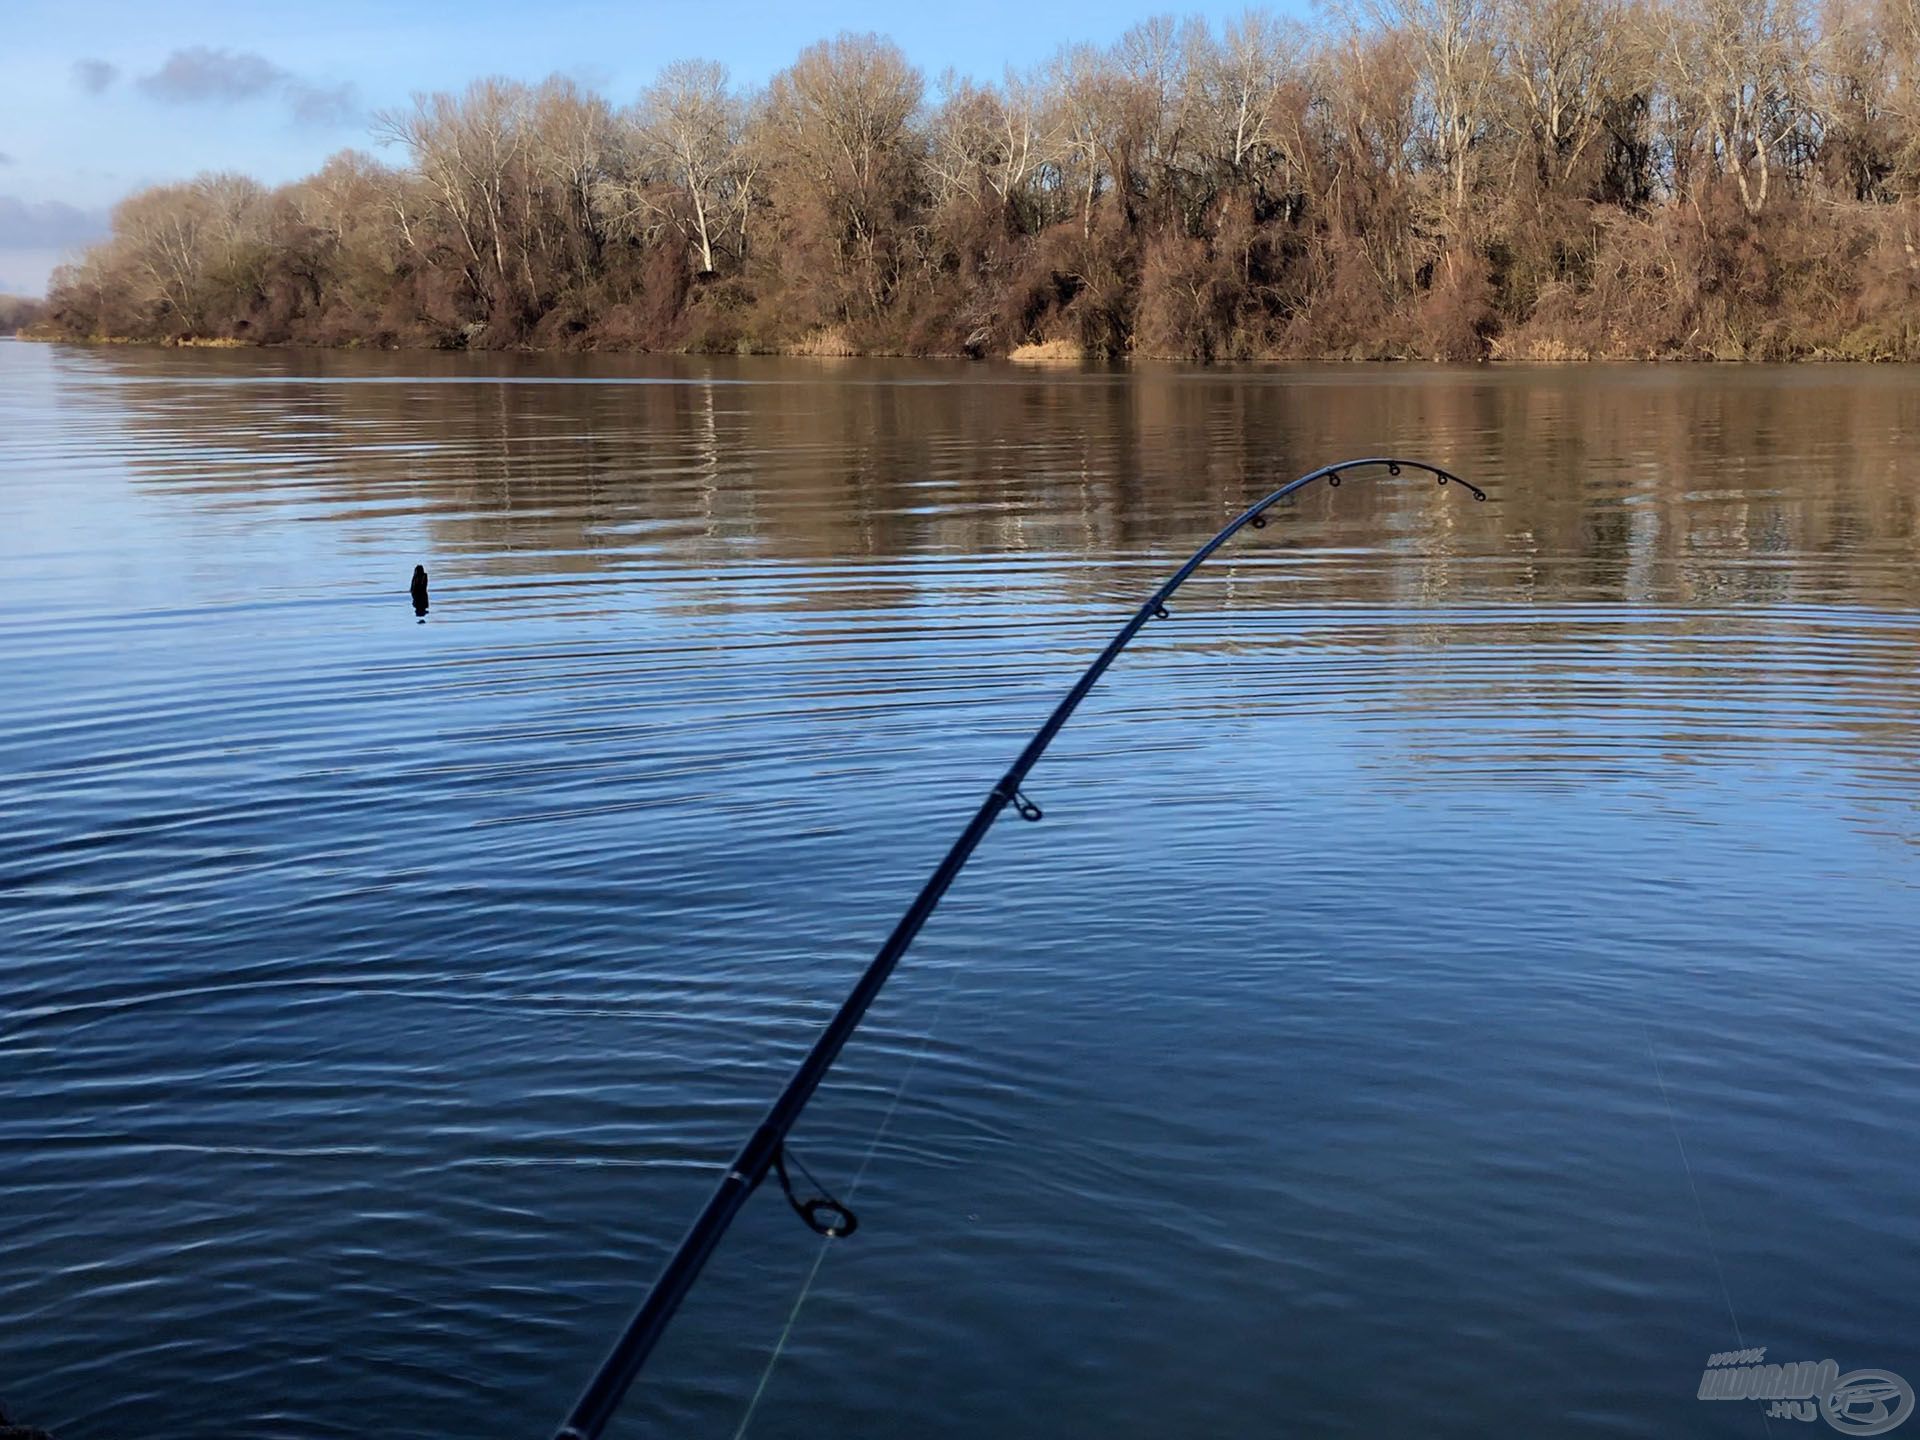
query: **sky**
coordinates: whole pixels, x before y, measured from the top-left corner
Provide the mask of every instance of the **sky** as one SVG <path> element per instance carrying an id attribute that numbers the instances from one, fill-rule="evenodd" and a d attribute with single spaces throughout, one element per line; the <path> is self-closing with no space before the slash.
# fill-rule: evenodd
<path id="1" fill-rule="evenodd" d="M 846 30 L 888 34 L 932 80 L 948 68 L 983 79 L 1042 61 L 1065 43 L 1110 43 L 1134 23 L 1164 11 L 1223 20 L 1247 7 L 1244 0 L 859 0 L 747 3 L 743 0 L 588 2 L 581 0 L 370 0 L 7 0 L 0 4 L 0 293 L 40 294 L 51 269 L 104 233 L 111 204 L 144 186 L 213 170 L 238 170 L 272 184 L 293 180 L 344 147 L 372 148 L 367 115 L 422 91 L 457 89 L 485 74 L 533 81 L 560 72 L 624 105 L 672 59 L 720 59 L 744 85 L 763 82 L 812 42 Z M 1303 14 L 1309 0 L 1269 0 L 1269 9 Z"/>

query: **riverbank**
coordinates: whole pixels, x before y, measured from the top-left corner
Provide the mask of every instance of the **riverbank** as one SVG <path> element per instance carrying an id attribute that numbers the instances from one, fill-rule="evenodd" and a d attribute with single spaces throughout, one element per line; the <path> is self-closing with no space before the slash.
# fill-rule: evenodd
<path id="1" fill-rule="evenodd" d="M 1343 353 L 1339 355 L 1243 355 L 1211 362 L 1188 355 L 1102 354 L 1064 340 L 1047 340 L 1000 351 L 860 349 L 819 342 L 767 348 L 697 349 L 648 349 L 632 346 L 482 346 L 349 340 L 329 343 L 316 340 L 237 340 L 199 336 L 73 336 L 40 329 L 19 331 L 12 339 L 45 344 L 107 348 L 208 349 L 328 349 L 390 353 L 485 353 L 489 355 L 733 355 L 779 359 L 966 359 L 973 361 L 1001 361 L 1037 369 L 1083 365 L 1338 365 L 1595 365 L 1613 367 L 1636 365 L 1915 365 L 1920 356 L 1874 349 L 1853 353 L 1834 348 L 1813 348 L 1801 353 L 1750 355 L 1736 346 L 1638 355 L 1599 353 L 1552 342 L 1531 342 L 1525 346 L 1497 346 L 1471 359 L 1416 353 Z"/>
<path id="2" fill-rule="evenodd" d="M 11 337 L 22 341 L 87 346 L 206 350 L 328 349 L 349 352 L 562 355 L 566 354 L 716 356 L 834 359 L 999 360 L 1032 367 L 1071 366 L 1093 363 L 1312 364 L 1394 365 L 1403 364 L 1533 364 L 1618 366 L 1638 364 L 1857 364 L 1892 365 L 1920 363 L 1920 355 L 1880 346 L 1816 346 L 1799 353 L 1753 352 L 1734 344 L 1636 354 L 1599 352 L 1549 338 L 1517 343 L 1494 342 L 1485 353 L 1466 358 L 1411 352 L 1279 353 L 1213 358 L 1142 352 L 1102 353 L 1068 340 L 1035 341 L 1001 349 L 917 350 L 856 347 L 831 330 L 782 346 L 742 344 L 726 348 L 652 347 L 582 344 L 472 344 L 457 336 L 409 342 L 388 338 L 246 340 L 233 337 L 89 335 L 60 333 L 42 325 Z"/>

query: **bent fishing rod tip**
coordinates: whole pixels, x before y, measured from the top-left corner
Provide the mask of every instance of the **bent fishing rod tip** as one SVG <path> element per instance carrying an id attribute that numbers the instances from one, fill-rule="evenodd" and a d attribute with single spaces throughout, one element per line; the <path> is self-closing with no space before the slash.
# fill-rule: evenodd
<path id="1" fill-rule="evenodd" d="M 1442 487 L 1454 482 L 1472 494 L 1476 501 L 1485 502 L 1488 498 L 1487 492 L 1470 482 L 1459 476 L 1443 470 L 1435 471 L 1438 484 Z M 1390 473 L 1398 473 L 1397 467 L 1390 467 Z"/>
<path id="2" fill-rule="evenodd" d="M 1265 511 L 1321 479 L 1337 489 L 1344 471 L 1358 473 L 1383 468 L 1396 477 L 1406 468 L 1434 476 L 1442 487 L 1456 482 L 1479 501 L 1488 498 L 1484 490 L 1437 466 L 1410 458 L 1377 456 L 1352 458 L 1302 475 L 1271 492 L 1205 542 L 1134 614 L 1090 662 L 974 814 L 774 1100 L 759 1129 L 753 1132 L 588 1384 L 555 1440 L 599 1440 L 691 1287 L 753 1190 L 770 1171 L 776 1176 L 790 1205 L 813 1232 L 832 1239 L 852 1234 L 860 1222 L 851 1208 L 818 1180 L 786 1143 L 791 1130 L 899 961 L 999 815 L 1010 806 L 1024 820 L 1039 821 L 1043 812 L 1020 785 L 1096 682 L 1151 618 L 1169 618 L 1168 598 L 1244 524 L 1263 528 Z M 795 1185 L 788 1163 L 813 1188 L 809 1194 Z"/>

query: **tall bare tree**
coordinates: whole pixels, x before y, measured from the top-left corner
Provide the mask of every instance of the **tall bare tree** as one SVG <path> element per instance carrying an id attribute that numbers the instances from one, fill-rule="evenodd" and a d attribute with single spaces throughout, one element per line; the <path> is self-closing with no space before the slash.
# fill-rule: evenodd
<path id="1" fill-rule="evenodd" d="M 1700 118 L 1708 138 L 1710 167 L 1732 178 L 1748 215 L 1759 215 L 1767 206 L 1775 171 L 1784 157 L 1788 141 L 1807 120 L 1813 54 L 1805 11 L 1799 0 L 1670 0 L 1651 14 L 1663 80 L 1678 103 Z"/>
<path id="2" fill-rule="evenodd" d="M 374 118 L 374 133 L 382 142 L 402 144 L 427 185 L 439 211 L 451 226 L 471 267 L 476 291 L 493 308 L 507 302 L 517 289 L 509 270 L 509 191 L 516 169 L 523 163 L 529 95 L 525 86 L 496 76 L 476 81 L 459 97 L 445 92 L 415 95 L 410 109 L 379 111 Z"/>
<path id="3" fill-rule="evenodd" d="M 686 235 L 702 274 L 716 270 L 716 243 L 729 208 L 729 192 L 741 182 L 744 109 L 729 88 L 727 68 L 714 61 L 692 60 L 670 63 L 642 94 L 632 117 L 648 172 L 667 179 L 677 200 L 674 219 Z"/>
<path id="4" fill-rule="evenodd" d="M 1538 179 L 1547 186 L 1566 182 L 1604 130 L 1604 106 L 1617 89 L 1622 61 L 1620 0 L 1501 0 L 1497 20 L 1506 37 L 1506 67 L 1518 99 L 1523 128 L 1516 155 L 1530 154 Z"/>
<path id="5" fill-rule="evenodd" d="M 1451 215 L 1456 225 L 1465 214 L 1475 149 L 1484 136 L 1500 67 L 1502 47 L 1497 0 L 1365 0 L 1366 10 L 1382 27 L 1398 31 L 1408 38 L 1416 55 L 1437 163 L 1445 176 Z"/>
<path id="6" fill-rule="evenodd" d="M 764 134 L 775 149 L 772 159 L 797 221 L 821 245 L 848 288 L 841 301 L 856 303 L 868 316 L 878 312 L 901 274 L 908 219 L 921 178 L 922 142 L 909 126 L 924 93 L 922 78 L 895 44 L 874 35 L 845 34 L 807 48 L 791 67 L 774 78 L 766 98 Z"/>

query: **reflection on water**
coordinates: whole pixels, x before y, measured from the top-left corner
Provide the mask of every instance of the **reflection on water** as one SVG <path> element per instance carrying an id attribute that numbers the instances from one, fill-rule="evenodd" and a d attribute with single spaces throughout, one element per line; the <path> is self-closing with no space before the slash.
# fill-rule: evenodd
<path id="1" fill-rule="evenodd" d="M 1130 605 L 1251 496 L 1339 455 L 1401 451 L 1447 464 L 1494 492 L 1484 506 L 1405 480 L 1318 490 L 1214 563 L 1118 667 L 1033 777 L 1046 823 L 997 829 L 807 1116 L 799 1151 L 829 1186 L 857 1176 L 861 1231 L 827 1256 L 776 1366 L 766 1367 L 818 1244 L 771 1195 L 749 1208 L 635 1399 L 633 1433 L 955 1435 L 1764 1433 L 1758 1406 L 1693 1398 L 1706 1354 L 1747 1345 L 1920 1377 L 1920 1266 L 1911 1253 L 1913 928 L 1920 919 L 1920 526 L 1910 462 L 1920 391 L 1897 369 L 1057 371 L 917 364 L 83 351 L 0 345 L 0 644 L 0 922 L 0 1140 L 10 1161 L 0 1228 L 0 1402 L 72 1437 L 510 1433 L 551 1427 L 744 1132 L 981 792 Z M 427 595 L 400 613 L 394 583 L 425 561 Z"/>

